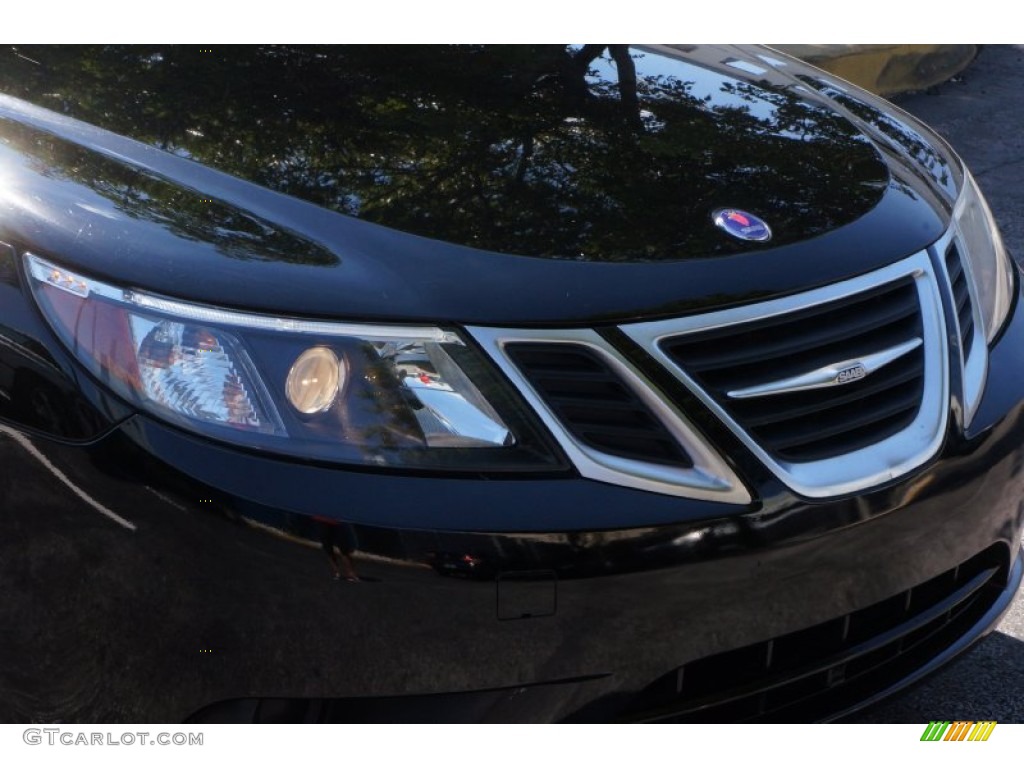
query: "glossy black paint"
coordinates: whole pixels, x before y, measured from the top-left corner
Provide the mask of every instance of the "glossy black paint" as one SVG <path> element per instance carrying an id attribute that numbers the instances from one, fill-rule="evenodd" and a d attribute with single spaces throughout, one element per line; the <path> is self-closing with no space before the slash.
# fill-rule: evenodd
<path id="1" fill-rule="evenodd" d="M 6 53 L 0 88 L 42 105 L 356 218 L 439 240 L 499 252 L 588 261 L 671 261 L 740 251 L 708 225 L 709 206 L 736 205 L 771 217 L 777 244 L 787 244 L 835 229 L 874 208 L 889 178 L 881 156 L 853 125 L 827 106 L 787 89 L 758 84 L 724 63 L 715 71 L 668 53 L 621 46 L 402 46 L 190 48 L 42 47 Z"/>
<path id="2" fill-rule="evenodd" d="M 748 511 L 698 510 L 676 500 L 677 521 L 655 520 L 659 500 L 643 492 L 610 488 L 580 479 L 489 482 L 486 494 L 473 482 L 429 480 L 334 473 L 333 489 L 313 487 L 284 462 L 235 466 L 168 431 L 137 418 L 88 448 L 26 438 L 6 425 L 0 430 L 1 490 L 7 506 L 0 522 L 0 579 L 5 584 L 0 652 L 21 663 L 0 667 L 0 715 L 6 720 L 178 720 L 218 701 L 259 697 L 354 698 L 350 717 L 391 720 L 413 703 L 357 699 L 503 689 L 483 696 L 430 698 L 430 719 L 604 719 L 629 710 L 633 696 L 673 667 L 728 646 L 740 646 L 863 607 L 928 578 L 996 542 L 1012 553 L 1021 534 L 1024 418 L 1014 383 L 1024 367 L 1016 350 L 1024 340 L 1024 318 L 1019 313 L 995 352 L 996 370 L 983 409 L 996 419 L 973 439 L 951 436 L 944 454 L 916 476 L 857 498 L 812 504 L 778 492 Z M 438 552 L 469 554 L 500 575 L 542 574 L 557 597 L 554 615 L 542 615 L 552 598 L 526 595 L 537 618 L 501 619 L 495 580 L 442 577 L 434 567 Z M 358 544 L 354 563 L 362 584 L 333 580 L 314 515 L 345 521 Z M 538 497 L 553 521 L 547 533 L 519 531 L 516 524 L 536 518 Z"/>
<path id="3" fill-rule="evenodd" d="M 708 47 L 690 51 L 686 62 L 665 53 L 635 52 L 642 120 L 623 123 L 609 59 L 593 58 L 593 92 L 574 101 L 549 69 L 565 61 L 548 50 L 447 50 L 437 65 L 415 68 L 423 52 L 355 52 L 353 61 L 302 51 L 232 53 L 232 59 L 257 65 L 268 90 L 263 100 L 250 96 L 251 71 L 217 68 L 218 75 L 189 81 L 197 49 L 168 50 L 158 66 L 151 61 L 158 51 L 42 51 L 27 58 L 60 63 L 38 67 L 15 57 L 0 75 L 0 89 L 61 110 L 62 116 L 0 95 L 0 161 L 6 169 L 0 215 L 9 239 L 97 275 L 174 296 L 186 285 L 191 299 L 292 315 L 440 322 L 570 325 L 686 313 L 794 291 L 862 273 L 930 245 L 949 223 L 943 184 L 919 173 L 895 129 L 886 134 L 787 75 L 769 68 L 757 79 L 724 62 L 756 58 L 752 52 Z M 394 55 L 411 57 L 394 75 L 346 79 L 350 102 L 308 92 L 309 106 L 281 103 L 280 93 L 304 93 L 290 78 L 313 83 L 303 67 L 356 67 L 356 72 L 379 72 Z M 716 229 L 711 214 L 723 206 L 741 207 L 765 218 L 776 235 L 769 243 L 742 243 Z M 519 180 L 500 147 L 547 133 L 573 148 L 568 159 L 548 149 L 530 155 L 537 181 Z M 444 87 L 461 109 L 435 109 L 425 95 L 447 83 L 466 58 L 492 63 Z M 356 109 L 369 87 L 393 89 L 396 111 L 411 110 L 431 127 L 390 114 L 385 97 Z M 586 200 L 553 202 L 546 197 L 571 183 L 551 176 L 560 163 L 575 170 L 571 184 Z M 218 98 L 200 110 L 195 83 L 211 83 L 239 102 L 232 112 Z M 467 151 L 448 156 L 436 137 L 466 125 Z M 326 143 L 321 165 L 301 150 L 311 135 Z M 79 122 L 65 115 L 80 116 L 149 142 L 142 144 Z M 379 154 L 385 164 L 414 155 L 407 173 L 374 165 Z M 197 127 L 168 115 L 207 115 L 212 127 Z M 513 90 L 497 93 L 471 78 L 496 78 Z M 173 151 L 259 182 L 260 187 L 172 153 Z M 83 60 L 99 73 L 94 83 L 79 83 Z M 434 172 L 459 187 L 431 193 Z M 382 202 L 352 209 L 351 199 L 377 195 Z M 109 55 L 128 71 L 106 77 Z M 954 181 L 956 162 L 935 149 Z M 284 160 L 304 157 L 301 174 Z M 325 124 L 350 128 L 325 136 Z M 484 190 L 472 186 L 481 178 L 495 181 Z M 316 206 L 269 190 L 307 197 Z M 485 232 L 474 233 L 475 222 L 489 222 Z M 407 177 L 409 189 L 387 186 Z M 470 173 L 474 161 L 494 163 Z"/>
<path id="4" fill-rule="evenodd" d="M 449 480 L 318 468 L 221 449 L 136 415 L 91 445 L 60 443 L 0 423 L 0 492 L 6 507 L 0 522 L 0 578 L 7 598 L 0 602 L 0 654 L 21 663 L 0 666 L 0 717 L 5 720 L 152 721 L 253 716 L 253 698 L 342 700 L 331 711 L 353 720 L 444 719 L 609 719 L 631 711 L 635 697 L 669 669 L 722 648 L 750 643 L 868 605 L 946 569 L 995 542 L 1013 553 L 1024 523 L 1024 415 L 1016 383 L 1024 374 L 1024 315 L 1018 309 L 992 353 L 992 374 L 971 435 L 962 435 L 954 419 L 943 454 L 917 475 L 856 498 L 808 504 L 770 482 L 756 485 L 760 500 L 745 510 L 678 500 L 577 479 Z M 355 566 L 364 583 L 334 581 L 316 517 L 340 521 L 356 543 Z M 454 578 L 438 573 L 439 555 L 473 557 L 484 577 Z M 269 702 L 261 717 L 291 717 L 306 705 Z M 523 578 L 529 588 L 503 604 L 496 585 Z M 508 605 L 534 618 L 511 618 Z"/>
<path id="5" fill-rule="evenodd" d="M 613 718 L 632 711 L 638 694 L 682 663 L 819 623 L 897 594 L 995 545 L 1004 554 L 1006 586 L 1000 603 L 947 653 L 961 650 L 991 627 L 1016 587 L 1013 563 L 1024 524 L 1024 413 L 1019 384 L 1024 377 L 1024 315 L 1018 298 L 1009 323 L 992 350 L 987 388 L 969 432 L 961 429 L 956 373 L 951 381 L 954 413 L 941 454 L 908 477 L 859 496 L 810 503 L 787 490 L 696 402 L 671 392 L 747 483 L 755 499 L 744 507 L 680 499 L 583 480 L 570 471 L 544 476 L 460 476 L 347 469 L 262 455 L 211 443 L 132 411 L 100 388 L 72 361 L 30 302 L 15 250 L 31 249 L 106 279 L 221 305 L 336 318 L 565 325 L 684 313 L 804 289 L 863 272 L 930 245 L 948 225 L 950 185 L 961 181 L 951 154 L 913 121 L 881 129 L 869 112 L 823 101 L 787 76 L 768 69 L 760 81 L 729 87 L 834 126 L 837 168 L 847 151 L 888 178 L 846 213 L 831 211 L 834 230 L 778 248 L 730 243 L 665 262 L 615 263 L 527 257 L 477 250 L 398 232 L 311 205 L 13 99 L 0 96 L 0 590 L 0 658 L 17 661 L 0 664 L 0 719 L 18 721 L 175 721 L 190 717 L 246 716 L 252 699 L 334 699 L 349 719 L 565 720 Z M 362 583 L 335 580 L 324 526 L 336 527 Z M 718 48 L 689 52 L 709 65 L 718 91 L 741 76 Z M 87 114 L 70 99 L 69 112 L 125 131 L 107 107 Z M 3 70 L 22 95 L 43 92 L 24 71 Z M 907 132 L 927 137 L 933 160 L 920 168 Z M 745 142 L 757 133 L 747 117 L 729 112 Z M 814 224 L 792 212 L 792 224 L 803 238 Z M 663 371 L 651 377 L 667 391 L 674 386 Z M 83 84 L 71 79 L 65 92 L 73 96 Z M 621 347 L 621 333 L 602 330 Z"/>

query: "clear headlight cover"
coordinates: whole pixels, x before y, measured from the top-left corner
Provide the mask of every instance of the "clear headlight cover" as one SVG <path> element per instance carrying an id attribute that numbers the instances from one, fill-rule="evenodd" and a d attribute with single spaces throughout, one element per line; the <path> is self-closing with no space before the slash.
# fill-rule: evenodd
<path id="1" fill-rule="evenodd" d="M 456 332 L 433 327 L 362 325 L 286 319 L 218 309 L 111 286 L 27 253 L 24 259 L 35 299 L 59 337 L 94 376 L 137 407 L 180 427 L 231 443 L 306 458 L 376 466 L 491 471 L 552 468 L 561 465 L 515 394 Z"/>
<path id="2" fill-rule="evenodd" d="M 1014 281 L 1012 264 L 990 210 L 973 177 L 967 171 L 964 181 L 964 185 L 954 211 L 954 222 L 966 255 L 966 267 L 974 289 L 974 294 L 979 311 L 986 340 L 991 343 L 1001 329 L 1012 303 Z"/>

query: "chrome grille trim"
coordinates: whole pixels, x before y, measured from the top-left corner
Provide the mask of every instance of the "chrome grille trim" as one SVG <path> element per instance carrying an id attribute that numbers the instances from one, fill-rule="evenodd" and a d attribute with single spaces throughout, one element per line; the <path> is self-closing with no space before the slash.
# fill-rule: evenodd
<path id="1" fill-rule="evenodd" d="M 922 251 L 904 260 L 862 276 L 788 297 L 695 316 L 620 326 L 620 330 L 656 359 L 726 424 L 747 447 L 783 482 L 797 493 L 810 498 L 821 498 L 852 493 L 892 480 L 923 464 L 940 449 L 947 424 L 949 396 L 949 362 L 939 283 L 928 252 Z M 805 462 L 789 462 L 773 457 L 662 349 L 661 342 L 672 338 L 709 330 L 750 323 L 837 301 L 906 278 L 912 278 L 917 294 L 921 316 L 924 363 L 923 391 L 916 417 L 906 428 L 880 441 L 837 457 Z"/>
<path id="2" fill-rule="evenodd" d="M 889 349 L 873 354 L 845 360 L 797 376 L 742 389 L 726 392 L 729 397 L 735 399 L 745 399 L 774 394 L 791 393 L 835 386 L 844 384 L 837 378 L 843 370 L 853 366 L 863 368 L 865 375 L 872 373 L 895 361 L 920 346 L 924 342 L 919 338 L 914 338 Z"/>
<path id="3" fill-rule="evenodd" d="M 987 381 L 988 361 L 988 348 L 973 276 L 965 246 L 954 225 L 933 247 L 936 263 L 941 265 L 946 293 L 953 305 L 952 313 L 955 330 L 950 331 L 951 340 L 958 351 L 959 360 L 955 361 L 960 367 L 962 376 L 964 415 L 964 425 L 969 425 L 979 404 Z M 970 353 L 964 356 L 965 341 L 956 310 L 953 286 L 946 262 L 946 256 L 949 249 L 954 243 L 957 249 L 961 268 L 965 276 L 971 307 L 972 327 L 971 332 Z"/>
<path id="4" fill-rule="evenodd" d="M 674 496 L 742 505 L 749 504 L 752 498 L 744 485 L 721 457 L 698 433 L 686 418 L 618 351 L 592 329 L 551 330 L 468 327 L 467 330 L 508 377 L 539 416 L 569 457 L 581 475 L 590 479 Z M 535 388 L 508 356 L 505 345 L 530 342 L 581 345 L 598 354 L 660 421 L 691 458 L 694 467 L 688 468 L 644 462 L 605 453 L 585 444 L 570 434 Z"/>

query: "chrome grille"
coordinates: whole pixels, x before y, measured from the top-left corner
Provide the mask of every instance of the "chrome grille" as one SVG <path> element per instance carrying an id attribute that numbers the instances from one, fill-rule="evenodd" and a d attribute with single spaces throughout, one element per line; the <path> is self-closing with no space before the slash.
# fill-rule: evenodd
<path id="1" fill-rule="evenodd" d="M 876 443 L 905 429 L 918 413 L 923 389 L 924 363 L 918 295 L 912 278 L 905 278 L 857 294 L 782 315 L 665 339 L 660 343 L 661 349 L 713 398 L 772 455 L 787 462 L 810 462 L 841 456 Z M 907 350 L 869 374 L 861 362 L 892 350 Z M 804 381 L 809 373 L 823 371 L 816 380 Z M 849 371 L 849 383 L 841 383 L 842 370 Z"/>
<path id="2" fill-rule="evenodd" d="M 924 250 L 904 260 L 859 277 L 791 296 L 683 318 L 619 326 L 621 331 L 667 369 L 731 429 L 750 451 L 795 492 L 815 499 L 851 493 L 897 478 L 922 464 L 940 448 L 948 419 L 949 359 L 939 282 L 929 253 Z"/>
<path id="3" fill-rule="evenodd" d="M 618 331 L 647 352 L 729 427 L 746 447 L 795 492 L 814 499 L 856 492 L 897 478 L 926 462 L 941 447 L 949 412 L 949 354 L 939 278 L 928 251 L 924 251 L 871 273 L 792 296 L 687 317 L 618 326 Z M 525 397 L 585 478 L 690 498 L 745 504 L 751 499 L 733 469 L 688 419 L 681 401 L 654 384 L 611 336 L 592 329 L 524 329 L 468 327 L 470 333 Z"/>

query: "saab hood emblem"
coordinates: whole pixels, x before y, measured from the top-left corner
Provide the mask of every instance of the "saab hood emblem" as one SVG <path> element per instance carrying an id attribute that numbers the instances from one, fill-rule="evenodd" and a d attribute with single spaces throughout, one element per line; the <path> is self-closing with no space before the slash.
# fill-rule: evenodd
<path id="1" fill-rule="evenodd" d="M 762 242 L 769 240 L 772 234 L 770 229 L 764 221 L 748 212 L 737 209 L 726 208 L 716 210 L 713 214 L 713 220 L 715 225 L 730 235 L 740 240 Z"/>

